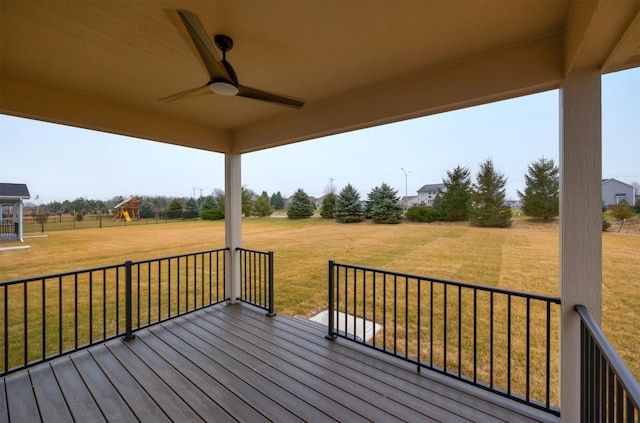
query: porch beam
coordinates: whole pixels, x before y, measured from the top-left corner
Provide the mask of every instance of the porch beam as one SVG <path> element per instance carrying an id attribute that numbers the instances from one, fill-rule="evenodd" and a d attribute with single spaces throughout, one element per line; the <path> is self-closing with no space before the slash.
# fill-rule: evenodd
<path id="1" fill-rule="evenodd" d="M 241 154 L 225 154 L 225 245 L 228 249 L 225 262 L 225 296 L 230 299 L 230 303 L 236 303 L 237 299 L 240 295 L 240 255 L 236 248 L 242 247 L 242 238 L 241 225 L 242 221 L 241 174 Z"/>
<path id="2" fill-rule="evenodd" d="M 602 306 L 602 251 L 601 166 L 602 147 L 601 136 L 601 75 L 599 70 L 590 70 L 570 75 L 562 82 L 560 92 L 560 289 L 561 294 L 560 385 L 561 421 L 573 422 L 580 421 L 580 318 L 573 308 L 577 304 L 582 304 L 587 308 L 597 323 L 601 326 Z"/>

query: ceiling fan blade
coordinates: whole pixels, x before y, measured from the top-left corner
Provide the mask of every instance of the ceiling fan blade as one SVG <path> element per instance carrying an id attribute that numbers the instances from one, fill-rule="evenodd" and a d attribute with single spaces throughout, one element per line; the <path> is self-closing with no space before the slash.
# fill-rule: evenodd
<path id="1" fill-rule="evenodd" d="M 177 100 L 188 97 L 193 97 L 198 95 L 209 94 L 213 94 L 209 87 L 209 83 L 208 85 L 197 87 L 187 90 L 165 97 L 159 99 L 159 101 L 171 102 Z"/>
<path id="2" fill-rule="evenodd" d="M 227 71 L 221 63 L 211 39 L 204 28 L 198 16 L 191 12 L 183 9 L 177 9 L 177 12 L 192 40 L 209 74 L 211 81 L 223 79 L 221 80 L 231 81 L 231 78 Z"/>
<path id="3" fill-rule="evenodd" d="M 277 104 L 288 107 L 299 109 L 304 105 L 304 102 L 299 100 L 294 99 L 251 88 L 245 86 L 239 85 L 238 88 L 238 92 L 237 96 L 260 100 Z"/>

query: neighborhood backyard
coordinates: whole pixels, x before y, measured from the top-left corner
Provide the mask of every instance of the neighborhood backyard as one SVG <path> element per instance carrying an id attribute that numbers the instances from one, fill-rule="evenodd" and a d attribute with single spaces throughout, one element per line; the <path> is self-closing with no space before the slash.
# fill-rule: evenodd
<path id="1" fill-rule="evenodd" d="M 544 223 L 528 219 L 515 219 L 512 228 L 503 229 L 472 227 L 465 223 L 404 223 L 397 225 L 377 225 L 367 221 L 356 224 L 343 224 L 319 218 L 297 220 L 270 217 L 243 219 L 243 244 L 245 248 L 274 252 L 275 312 L 291 316 L 310 317 L 327 308 L 327 260 L 412 274 L 552 296 L 559 296 L 559 248 L 558 221 Z M 0 244 L 30 248 L 0 251 L 0 282 L 87 268 L 121 263 L 127 260 L 143 260 L 224 247 L 224 221 L 193 221 L 187 222 L 78 230 L 64 230 L 32 235 L 22 244 Z M 618 232 L 615 223 L 610 231 L 603 233 L 603 329 L 636 378 L 640 378 L 640 360 L 636 348 L 640 341 L 640 311 L 636 305 L 640 288 L 640 260 L 636 252 L 640 249 L 639 221 L 626 223 L 624 231 Z"/>

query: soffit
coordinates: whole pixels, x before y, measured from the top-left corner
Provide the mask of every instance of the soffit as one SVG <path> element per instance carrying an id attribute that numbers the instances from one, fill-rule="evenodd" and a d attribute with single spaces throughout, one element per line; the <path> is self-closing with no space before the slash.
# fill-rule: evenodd
<path id="1" fill-rule="evenodd" d="M 595 2 L 595 8 L 580 8 L 567 1 L 470 1 L 380 2 L 108 1 L 1 1 L 0 31 L 1 112 L 222 152 L 246 152 L 320 136 L 554 88 L 563 77 L 563 66 L 586 67 L 609 60 L 611 70 L 628 60 L 634 47 L 632 18 L 637 15 L 637 1 L 625 2 L 625 11 L 617 14 L 608 2 Z M 171 10 L 185 8 L 197 14 L 210 34 L 223 33 L 233 37 L 235 45 L 227 57 L 244 85 L 307 100 L 304 108 L 298 111 L 244 98 L 206 95 L 168 103 L 157 99 L 208 82 L 206 72 L 189 45 L 169 19 Z M 593 33 L 593 26 L 606 35 L 605 43 Z M 564 34 L 568 21 L 575 34 L 573 38 Z M 572 52 L 570 60 L 563 52 Z"/>

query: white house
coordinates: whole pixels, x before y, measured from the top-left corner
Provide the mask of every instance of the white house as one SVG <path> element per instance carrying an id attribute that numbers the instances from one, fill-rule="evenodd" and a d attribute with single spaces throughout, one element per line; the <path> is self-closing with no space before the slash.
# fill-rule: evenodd
<path id="1" fill-rule="evenodd" d="M 23 241 L 23 200 L 31 198 L 26 184 L 4 183 L 0 183 L 0 240 L 18 240 Z"/>
<path id="2" fill-rule="evenodd" d="M 431 207 L 439 191 L 445 191 L 446 189 L 444 184 L 426 184 L 418 190 L 417 202 L 419 205 Z"/>

